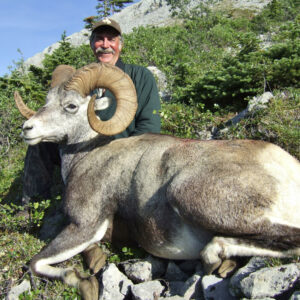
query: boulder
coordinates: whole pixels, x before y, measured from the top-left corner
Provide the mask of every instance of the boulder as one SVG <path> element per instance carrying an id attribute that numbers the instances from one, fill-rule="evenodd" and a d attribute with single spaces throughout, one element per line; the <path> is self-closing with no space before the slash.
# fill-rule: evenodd
<path id="1" fill-rule="evenodd" d="M 99 300 L 123 300 L 130 292 L 130 287 L 134 285 L 131 280 L 130 280 L 121 272 L 119 270 L 114 264 L 108 264 L 103 270 L 100 283 L 100 295 Z"/>

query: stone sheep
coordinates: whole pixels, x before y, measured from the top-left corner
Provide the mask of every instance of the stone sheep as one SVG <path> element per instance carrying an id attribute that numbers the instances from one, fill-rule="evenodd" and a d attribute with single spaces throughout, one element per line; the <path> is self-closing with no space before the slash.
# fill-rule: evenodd
<path id="1" fill-rule="evenodd" d="M 31 260 L 31 270 L 38 275 L 60 279 L 69 284 L 79 287 L 85 299 L 97 299 L 98 287 L 96 278 L 84 279 L 75 270 L 51 266 L 84 251 L 87 247 L 103 238 L 112 217 L 128 228 L 131 238 L 147 251 L 155 256 L 170 259 L 201 259 L 208 273 L 215 271 L 233 256 L 255 256 L 288 257 L 300 254 L 300 164 L 296 159 L 276 145 L 261 141 L 247 140 L 216 140 L 204 141 L 178 138 L 166 135 L 148 134 L 115 140 L 111 136 L 123 131 L 133 119 L 137 108 L 137 100 L 133 83 L 124 72 L 113 66 L 93 63 L 76 71 L 67 66 L 60 66 L 54 71 L 52 87 L 47 95 L 46 104 L 35 113 L 27 108 L 17 91 L 14 98 L 21 113 L 28 118 L 23 127 L 23 138 L 30 146 L 45 141 L 60 143 L 62 163 L 62 175 L 65 183 L 64 210 L 71 221 L 46 247 Z M 91 91 L 99 87 L 111 90 L 117 99 L 116 114 L 109 121 L 100 121 L 94 110 L 107 108 L 111 103 L 107 100 L 95 104 L 95 97 L 90 96 Z"/>

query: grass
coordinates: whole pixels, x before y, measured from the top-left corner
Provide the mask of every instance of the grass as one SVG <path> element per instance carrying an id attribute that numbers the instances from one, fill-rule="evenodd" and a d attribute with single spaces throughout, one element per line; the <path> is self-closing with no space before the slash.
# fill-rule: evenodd
<path id="1" fill-rule="evenodd" d="M 25 293 L 20 296 L 20 299 L 81 299 L 79 292 L 76 288 L 68 287 L 60 281 L 37 277 L 29 272 L 29 265 L 30 259 L 42 249 L 46 245 L 49 240 L 41 239 L 41 228 L 43 229 L 44 222 L 50 223 L 53 216 L 53 212 L 59 210 L 61 205 L 61 196 L 57 195 L 50 199 L 43 199 L 30 205 L 30 216 L 26 217 L 20 213 L 24 209 L 20 205 L 24 159 L 27 147 L 23 143 L 11 149 L 6 159 L 1 159 L 0 198 L 0 299 L 4 299 L 11 288 L 18 285 L 24 280 L 29 280 L 31 284 L 31 291 Z M 109 261 L 116 262 L 130 258 L 144 256 L 141 251 L 125 247 L 118 251 L 110 245 L 103 245 L 109 253 Z M 77 255 L 71 259 L 57 266 L 74 267 L 81 272 L 85 272 L 81 255 Z M 58 185 L 54 187 L 58 194 L 61 189 L 57 180 Z M 55 231 L 59 230 L 59 224 L 53 224 Z M 59 223 L 59 217 L 54 220 Z M 52 238 L 50 232 L 48 237 Z"/>
<path id="2" fill-rule="evenodd" d="M 288 89 L 284 92 L 278 91 L 274 92 L 275 97 L 271 99 L 267 108 L 255 113 L 249 118 L 244 119 L 236 125 L 230 127 L 229 130 L 220 135 L 220 138 L 227 139 L 237 138 L 244 139 L 246 138 L 263 140 L 274 143 L 278 145 L 300 160 L 300 96 L 299 89 Z"/>
<path id="3" fill-rule="evenodd" d="M 1 169 L 0 186 L 0 299 L 4 299 L 12 287 L 17 285 L 26 279 L 31 281 L 32 291 L 21 297 L 21 299 L 78 299 L 80 298 L 76 289 L 70 288 L 58 281 L 51 281 L 33 276 L 29 271 L 29 260 L 42 249 L 46 242 L 41 240 L 38 236 L 39 229 L 42 225 L 44 216 L 50 205 L 50 200 L 44 199 L 41 203 L 32 203 L 30 218 L 26 218 L 19 213 L 23 209 L 20 205 L 22 186 L 22 179 L 25 155 L 27 147 L 22 143 L 10 149 L 6 156 L 1 157 L 0 164 Z M 78 256 L 70 260 L 69 264 L 81 266 L 81 258 Z M 52 207 L 56 202 L 52 198 Z"/>
<path id="4" fill-rule="evenodd" d="M 1 157 L 0 162 L 1 169 L 0 190 L 0 298 L 4 298 L 11 287 L 19 284 L 25 279 L 31 280 L 32 290 L 22 295 L 21 299 L 79 299 L 78 290 L 68 287 L 59 281 L 35 277 L 28 270 L 30 259 L 48 242 L 40 238 L 40 230 L 44 222 L 51 222 L 53 211 L 58 210 L 61 204 L 61 188 L 58 183 L 54 188 L 57 194 L 51 199 L 45 199 L 31 204 L 30 211 L 30 218 L 26 218 L 18 213 L 23 209 L 19 205 L 22 188 L 22 179 L 26 146 L 22 142 L 9 150 L 8 155 Z M 295 156 L 300 158 L 299 134 L 300 122 L 300 103 L 299 90 L 294 89 L 283 92 L 275 92 L 275 96 L 270 103 L 268 109 L 261 111 L 249 118 L 230 128 L 221 138 L 231 139 L 236 138 L 246 138 L 263 139 L 277 143 Z M 194 107 L 186 104 L 171 103 L 162 105 L 163 132 L 183 137 L 196 137 L 199 130 L 209 129 L 214 126 L 222 126 L 232 115 L 225 110 L 217 110 L 213 113 L 209 111 L 203 111 L 201 106 Z M 118 252 L 109 245 L 104 245 L 109 252 L 109 261 L 116 262 L 138 256 L 143 256 L 139 250 L 132 249 L 125 247 Z M 82 256 L 78 255 L 61 265 L 75 266 L 79 270 L 83 271 Z M 300 257 L 288 260 L 274 259 L 268 259 L 268 264 L 273 267 L 283 263 L 300 262 Z"/>

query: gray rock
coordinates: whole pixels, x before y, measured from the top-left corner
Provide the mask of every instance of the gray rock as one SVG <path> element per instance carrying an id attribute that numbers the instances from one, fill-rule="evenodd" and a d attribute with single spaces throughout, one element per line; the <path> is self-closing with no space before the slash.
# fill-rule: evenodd
<path id="1" fill-rule="evenodd" d="M 195 272 L 201 276 L 204 276 L 205 274 L 204 268 L 202 263 L 199 261 L 196 265 Z"/>
<path id="2" fill-rule="evenodd" d="M 300 291 L 296 291 L 296 293 L 295 291 L 289 299 L 290 300 L 300 300 Z"/>
<path id="3" fill-rule="evenodd" d="M 170 281 L 169 284 L 169 291 L 166 296 L 178 296 L 182 297 L 187 300 L 190 299 L 194 299 L 198 300 L 203 299 L 201 284 L 201 276 L 197 274 L 194 274 L 194 275 L 187 279 L 185 282 L 181 281 Z"/>
<path id="4" fill-rule="evenodd" d="M 257 298 L 254 300 L 275 300 L 275 298 L 265 297 L 263 298 Z M 241 300 L 248 300 L 248 298 L 241 298 Z"/>
<path id="5" fill-rule="evenodd" d="M 266 92 L 261 95 L 262 96 L 252 98 L 249 102 L 247 108 L 249 112 L 252 112 L 266 108 L 268 103 L 269 103 L 270 99 L 274 98 L 273 97 L 273 94 L 270 92 Z"/>
<path id="6" fill-rule="evenodd" d="M 265 108 L 267 107 L 267 103 L 269 102 L 272 97 L 273 99 L 273 94 L 269 92 L 266 92 L 260 96 L 256 97 L 254 97 L 250 100 L 246 109 L 241 112 L 233 118 L 226 123 L 226 124 L 230 125 L 234 125 L 238 123 L 243 119 L 249 116 L 250 114 Z"/>
<path id="7" fill-rule="evenodd" d="M 18 300 L 20 295 L 25 292 L 31 290 L 31 286 L 29 281 L 27 280 L 23 280 L 19 285 L 12 287 L 8 294 L 6 298 L 6 300 Z"/>
<path id="8" fill-rule="evenodd" d="M 146 261 L 140 260 L 130 260 L 120 263 L 120 265 L 124 271 L 127 277 L 135 283 L 139 283 L 152 280 L 152 267 L 151 263 Z"/>
<path id="9" fill-rule="evenodd" d="M 211 131 L 205 130 L 198 132 L 199 137 L 206 140 L 210 139 L 214 139 L 218 138 L 224 134 L 226 134 L 231 126 L 238 124 L 240 121 L 244 119 L 252 116 L 258 111 L 266 108 L 268 103 L 273 96 L 273 94 L 269 92 L 266 92 L 260 96 L 256 97 L 253 97 L 249 102 L 247 108 L 242 111 L 234 117 L 225 123 L 225 128 L 219 129 L 217 128 Z"/>
<path id="10" fill-rule="evenodd" d="M 169 290 L 167 294 L 169 296 L 173 296 L 178 295 L 182 296 L 183 294 L 182 292 L 185 288 L 185 282 L 183 281 L 170 281 L 168 285 L 169 285 Z"/>
<path id="11" fill-rule="evenodd" d="M 166 76 L 163 72 L 156 67 L 154 66 L 148 66 L 147 69 L 151 71 L 151 72 L 154 76 L 156 80 L 157 86 L 159 91 L 159 95 L 163 101 L 169 101 L 171 98 L 171 94 L 168 88 L 168 84 Z"/>
<path id="12" fill-rule="evenodd" d="M 201 285 L 201 276 L 197 274 L 194 274 L 193 276 L 186 280 L 182 288 L 181 287 L 181 291 L 180 295 L 182 295 L 184 299 L 192 299 L 199 300 L 203 299 L 203 295 Z"/>
<path id="13" fill-rule="evenodd" d="M 156 281 L 150 281 L 134 285 L 131 288 L 132 295 L 134 300 L 152 300 L 156 297 L 162 296 L 161 295 L 165 288 L 158 280 L 154 280 Z"/>
<path id="14" fill-rule="evenodd" d="M 163 299 L 172 300 L 185 300 L 183 297 L 179 296 L 171 296 L 169 297 L 159 297 L 158 300 L 165 300 Z"/>
<path id="15" fill-rule="evenodd" d="M 208 275 L 203 277 L 202 281 L 202 285 L 204 297 L 205 300 L 213 300 L 211 299 L 218 300 L 232 300 L 237 299 L 236 297 L 232 296 L 229 292 L 229 279 L 225 279 L 217 277 L 214 275 Z"/>
<path id="16" fill-rule="evenodd" d="M 183 281 L 187 279 L 188 278 L 187 274 L 182 271 L 173 261 L 170 261 L 168 264 L 166 272 L 164 276 L 165 279 L 169 281 Z"/>
<path id="17" fill-rule="evenodd" d="M 165 274 L 167 264 L 167 260 L 162 259 L 155 257 L 154 257 L 151 255 L 149 255 L 145 260 L 151 264 L 152 270 L 152 279 L 156 279 L 161 277 L 164 273 Z"/>
<path id="18" fill-rule="evenodd" d="M 300 263 L 296 264 L 292 264 L 284 265 L 278 267 L 268 268 L 264 268 L 253 273 L 243 279 L 240 284 L 242 293 L 248 298 L 253 298 L 274 297 L 281 294 L 286 291 L 293 287 L 295 283 L 300 277 Z"/>
<path id="19" fill-rule="evenodd" d="M 218 1 L 220 2 L 219 6 L 231 6 L 232 8 L 236 8 L 238 9 L 242 7 L 245 9 L 251 10 L 251 11 L 255 12 L 262 9 L 262 8 L 270 2 L 273 0 L 264 0 L 266 1 L 260 0 L 232 0 L 230 1 Z"/>
<path id="20" fill-rule="evenodd" d="M 243 295 L 241 292 L 241 288 L 240 284 L 242 280 L 251 274 L 251 273 L 266 267 L 266 260 L 262 257 L 252 257 L 246 266 L 245 266 L 241 268 L 231 277 L 230 282 L 229 289 L 231 294 L 238 297 Z"/>
<path id="21" fill-rule="evenodd" d="M 100 295 L 99 300 L 123 300 L 125 296 L 129 294 L 130 290 L 130 286 L 133 286 L 133 283 L 122 273 L 119 270 L 114 264 L 110 264 L 104 268 L 103 271 L 101 278 L 100 287 Z"/>
<path id="22" fill-rule="evenodd" d="M 196 270 L 197 265 L 198 267 L 199 261 L 197 260 L 188 260 L 184 261 L 182 263 L 178 264 L 178 267 L 184 272 L 188 274 L 189 273 L 194 273 Z"/>
<path id="23" fill-rule="evenodd" d="M 198 131 L 197 134 L 198 138 L 202 140 L 210 140 L 214 138 L 214 134 L 210 131 L 212 130 L 205 129 L 204 130 Z M 223 128 L 222 132 L 224 130 Z M 227 127 L 226 129 L 228 130 Z"/>

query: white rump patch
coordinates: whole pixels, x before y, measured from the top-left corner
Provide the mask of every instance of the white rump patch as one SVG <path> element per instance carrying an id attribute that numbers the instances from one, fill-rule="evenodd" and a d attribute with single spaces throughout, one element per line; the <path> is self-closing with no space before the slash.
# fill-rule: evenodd
<path id="1" fill-rule="evenodd" d="M 272 224 L 277 224 L 286 226 L 300 229 L 300 220 L 296 221 L 296 223 L 292 223 L 281 218 L 279 218 L 275 216 L 267 216 L 267 217 Z"/>
<path id="2" fill-rule="evenodd" d="M 300 228 L 300 165 L 297 160 L 279 147 L 270 143 L 259 155 L 259 161 L 267 172 L 276 180 L 277 184 L 276 189 L 274 189 L 274 202 L 269 211 L 265 216 L 267 218 L 273 223 L 284 225 L 292 227 Z"/>

